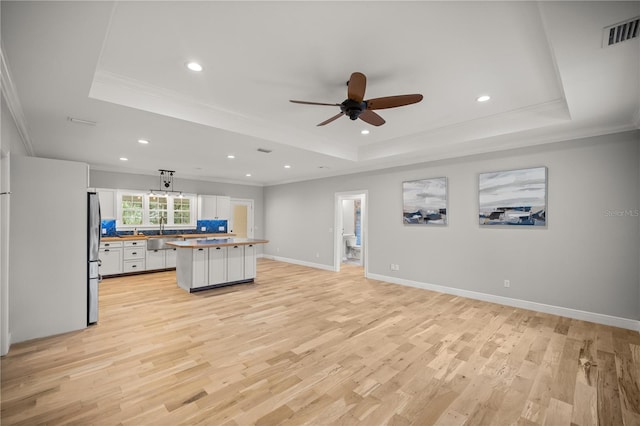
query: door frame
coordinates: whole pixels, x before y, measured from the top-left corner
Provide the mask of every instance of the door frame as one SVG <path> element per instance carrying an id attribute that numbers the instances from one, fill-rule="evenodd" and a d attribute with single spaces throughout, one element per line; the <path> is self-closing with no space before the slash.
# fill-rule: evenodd
<path id="1" fill-rule="evenodd" d="M 11 340 L 9 322 L 9 250 L 10 236 L 9 232 L 10 224 L 10 153 L 0 149 L 0 192 L 2 192 L 0 204 L 0 292 L 0 355 L 3 356 L 7 354 L 10 348 Z"/>
<path id="2" fill-rule="evenodd" d="M 247 206 L 247 238 L 254 238 L 254 199 L 240 199 L 232 198 L 230 201 L 230 213 L 228 221 L 228 228 L 229 232 L 232 232 L 231 229 L 233 225 L 233 215 L 234 205 L 243 205 Z"/>
<path id="3" fill-rule="evenodd" d="M 342 259 L 342 249 L 343 239 L 342 232 L 343 224 L 342 201 L 345 200 L 357 199 L 361 200 L 361 258 L 363 265 L 365 278 L 368 278 L 368 256 L 369 252 L 368 247 L 368 190 L 353 190 L 355 191 L 337 192 L 335 194 L 334 238 L 334 261 L 333 268 L 335 272 L 339 272 Z"/>

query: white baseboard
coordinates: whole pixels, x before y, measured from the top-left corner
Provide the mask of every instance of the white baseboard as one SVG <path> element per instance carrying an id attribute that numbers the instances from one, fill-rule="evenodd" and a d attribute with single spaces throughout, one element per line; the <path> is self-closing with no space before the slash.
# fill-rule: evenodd
<path id="1" fill-rule="evenodd" d="M 369 273 L 368 278 L 401 285 L 419 288 L 488 302 L 562 316 L 580 320 L 632 330 L 640 332 L 640 321 L 563 307 L 494 295 L 432 284 L 425 283 L 382 275 Z"/>
<path id="2" fill-rule="evenodd" d="M 262 258 L 263 257 L 267 259 L 289 263 L 319 269 L 331 271 L 335 271 L 333 266 L 327 265 L 308 262 L 295 259 L 269 255 L 263 254 Z"/>

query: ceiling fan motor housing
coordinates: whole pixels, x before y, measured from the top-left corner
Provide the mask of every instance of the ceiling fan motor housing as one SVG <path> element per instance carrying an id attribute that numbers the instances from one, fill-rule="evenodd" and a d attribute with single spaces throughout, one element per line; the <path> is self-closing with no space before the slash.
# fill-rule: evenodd
<path id="1" fill-rule="evenodd" d="M 366 102 L 358 102 L 354 100 L 348 99 L 341 104 L 341 111 L 346 115 L 352 120 L 356 120 L 362 112 L 367 107 Z"/>

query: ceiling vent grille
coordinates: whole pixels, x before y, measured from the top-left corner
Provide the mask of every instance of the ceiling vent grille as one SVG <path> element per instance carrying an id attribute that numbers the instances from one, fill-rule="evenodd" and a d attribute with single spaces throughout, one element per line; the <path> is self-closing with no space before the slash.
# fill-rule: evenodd
<path id="1" fill-rule="evenodd" d="M 271 150 L 262 148 L 258 148 L 257 151 L 259 152 L 266 153 L 270 153 L 273 151 Z"/>
<path id="2" fill-rule="evenodd" d="M 603 47 L 607 47 L 629 40 L 633 39 L 638 37 L 640 32 L 640 17 L 636 17 L 626 21 L 604 28 L 603 35 Z"/>

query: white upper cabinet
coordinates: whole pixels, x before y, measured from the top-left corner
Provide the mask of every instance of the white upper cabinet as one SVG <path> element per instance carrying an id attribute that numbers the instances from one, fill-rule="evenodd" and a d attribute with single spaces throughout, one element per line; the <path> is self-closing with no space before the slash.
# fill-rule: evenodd
<path id="1" fill-rule="evenodd" d="M 98 193 L 100 205 L 101 217 L 103 219 L 116 219 L 117 215 L 116 206 L 116 189 L 109 189 L 97 188 L 96 191 Z"/>
<path id="2" fill-rule="evenodd" d="M 198 195 L 198 220 L 228 219 L 230 215 L 230 197 L 226 196 Z"/>

